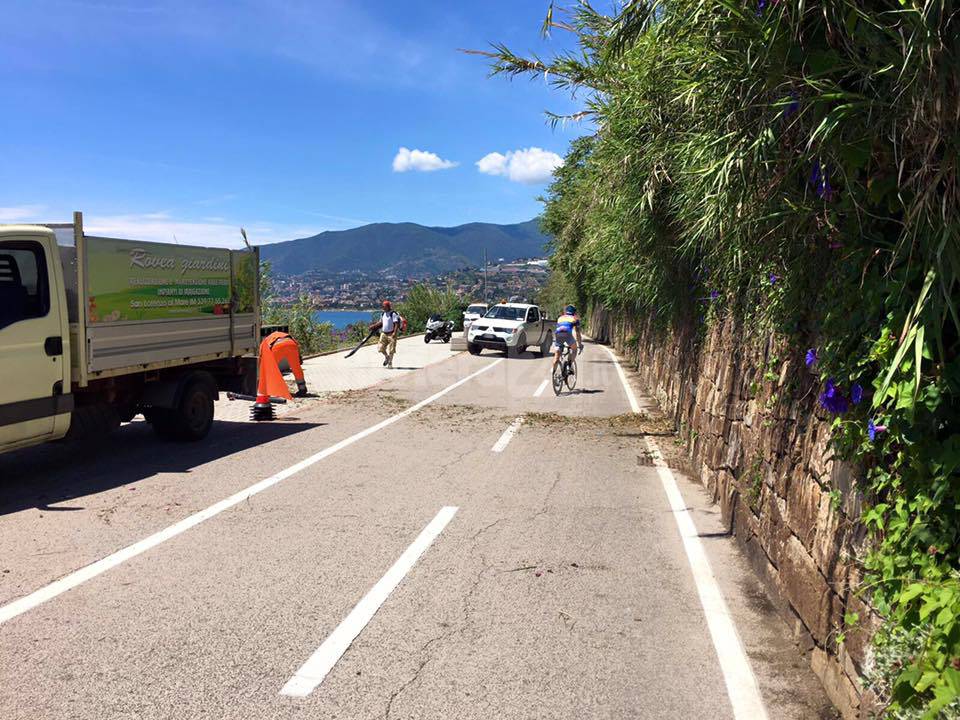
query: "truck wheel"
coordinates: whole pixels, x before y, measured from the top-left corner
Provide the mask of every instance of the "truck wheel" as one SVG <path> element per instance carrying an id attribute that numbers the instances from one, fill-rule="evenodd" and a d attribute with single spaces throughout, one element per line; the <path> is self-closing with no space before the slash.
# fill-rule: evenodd
<path id="1" fill-rule="evenodd" d="M 194 441 L 204 438 L 212 426 L 214 414 L 214 396 L 209 384 L 202 381 L 192 381 L 184 388 L 177 407 L 172 409 L 154 407 L 145 411 L 145 417 L 151 423 L 156 434 L 164 439 Z"/>
<path id="2" fill-rule="evenodd" d="M 195 381 L 188 385 L 181 396 L 179 405 L 174 412 L 175 416 L 176 433 L 181 440 L 195 441 L 204 438 L 209 432 L 212 426 L 214 417 L 214 396 L 209 385 L 205 382 Z"/>
<path id="3" fill-rule="evenodd" d="M 94 440 L 105 436 L 120 426 L 120 415 L 115 407 L 105 404 L 95 404 L 76 408 L 72 413 L 70 426 L 65 437 L 67 441 L 80 440 Z"/>
<path id="4" fill-rule="evenodd" d="M 468 350 L 470 354 L 474 355 L 478 355 L 481 353 L 481 349 L 477 344 L 468 343 Z"/>
<path id="5" fill-rule="evenodd" d="M 543 343 L 539 347 L 539 357 L 545 357 L 549 354 L 552 343 L 552 334 L 548 333 L 545 338 Z"/>
<path id="6" fill-rule="evenodd" d="M 178 439 L 178 432 L 175 411 L 164 408 L 151 408 L 144 410 L 144 417 L 151 425 L 154 431 L 159 437 L 169 440 L 174 440 Z"/>

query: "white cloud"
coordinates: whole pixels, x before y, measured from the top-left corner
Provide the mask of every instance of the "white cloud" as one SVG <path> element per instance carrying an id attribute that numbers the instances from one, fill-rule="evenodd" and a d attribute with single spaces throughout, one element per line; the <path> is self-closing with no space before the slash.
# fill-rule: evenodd
<path id="1" fill-rule="evenodd" d="M 23 205 L 25 206 L 5 207 L 0 207 L 0 223 L 36 222 L 38 217 L 44 210 L 44 206 L 40 205 Z"/>
<path id="2" fill-rule="evenodd" d="M 498 152 L 491 152 L 475 163 L 481 173 L 497 176 L 506 176 L 512 181 L 527 184 L 535 184 L 542 183 L 550 179 L 555 169 L 563 165 L 563 160 L 558 154 L 535 147 L 531 147 L 502 154 Z"/>
<path id="3" fill-rule="evenodd" d="M 426 172 L 456 167 L 459 163 L 443 159 L 434 153 L 417 149 L 411 150 L 405 147 L 400 147 L 392 162 L 393 172 L 417 171 Z"/>
<path id="4" fill-rule="evenodd" d="M 492 175 L 504 175 L 507 167 L 507 160 L 506 156 L 498 152 L 491 152 L 476 163 L 478 168 L 481 173 Z"/>

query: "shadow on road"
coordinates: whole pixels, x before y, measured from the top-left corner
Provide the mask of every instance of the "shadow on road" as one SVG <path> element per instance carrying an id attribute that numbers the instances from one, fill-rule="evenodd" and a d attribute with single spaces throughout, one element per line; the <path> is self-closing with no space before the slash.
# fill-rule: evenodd
<path id="1" fill-rule="evenodd" d="M 98 442 L 74 443 L 49 443 L 0 456 L 0 516 L 29 508 L 61 512 L 81 510 L 82 506 L 56 507 L 52 505 L 136 482 L 159 473 L 183 473 L 211 461 L 317 427 L 324 423 L 294 422 L 252 423 L 216 421 L 208 437 L 199 443 L 181 443 L 160 440 L 145 421 L 130 423 Z"/>

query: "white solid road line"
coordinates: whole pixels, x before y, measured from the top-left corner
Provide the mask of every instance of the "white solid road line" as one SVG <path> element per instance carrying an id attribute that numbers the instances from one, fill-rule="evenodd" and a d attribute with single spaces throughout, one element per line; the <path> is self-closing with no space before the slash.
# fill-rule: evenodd
<path id="1" fill-rule="evenodd" d="M 639 404 L 633 391 L 620 364 L 618 359 L 609 346 L 603 346 L 611 358 L 615 366 L 623 387 L 626 393 L 631 410 L 635 414 L 640 413 L 640 409 Z"/>
<path id="2" fill-rule="evenodd" d="M 533 394 L 533 397 L 540 397 L 550 382 L 550 378 L 543 379 L 543 381 Z"/>
<path id="3" fill-rule="evenodd" d="M 433 519 L 386 573 L 360 601 L 346 617 L 280 690 L 280 694 L 297 697 L 306 697 L 319 685 L 415 563 L 443 530 L 457 512 L 457 507 L 446 506 L 441 509 Z"/>
<path id="4" fill-rule="evenodd" d="M 523 417 L 517 417 L 504 432 L 491 449 L 492 452 L 501 453 L 507 446 L 512 438 L 519 429 L 523 422 Z"/>
<path id="5" fill-rule="evenodd" d="M 698 533 L 680 492 L 674 475 L 664 460 L 658 445 L 652 437 L 646 437 L 646 442 L 675 518 L 704 612 L 736 720 L 766 720 L 767 715 L 758 684 L 745 650 L 711 567 Z M 615 364 L 634 413 L 639 413 L 639 405 L 615 354 L 607 347 L 608 352 Z"/>
<path id="6" fill-rule="evenodd" d="M 387 427 L 419 410 L 502 362 L 501 358 L 402 411 L 319 452 L 253 485 L 129 546 L 69 574 L 27 595 L 0 608 L 0 624 L 18 616 L 67 591 L 180 534 L 311 466 L 331 455 Z"/>

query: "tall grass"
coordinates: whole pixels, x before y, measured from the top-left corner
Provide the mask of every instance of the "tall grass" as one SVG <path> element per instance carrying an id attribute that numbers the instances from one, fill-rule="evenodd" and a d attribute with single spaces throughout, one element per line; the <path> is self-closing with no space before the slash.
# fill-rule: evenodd
<path id="1" fill-rule="evenodd" d="M 550 189 L 543 222 L 555 239 L 554 268 L 573 280 L 582 296 L 611 308 L 656 317 L 664 328 L 708 322 L 726 312 L 741 313 L 749 326 L 789 334 L 800 354 L 808 342 L 819 346 L 821 369 L 842 383 L 866 385 L 870 401 L 835 417 L 835 435 L 840 450 L 863 465 L 873 550 L 864 565 L 870 599 L 899 633 L 924 638 L 920 651 L 901 658 L 876 689 L 892 718 L 960 712 L 960 259 L 960 10 L 952 0 L 821 0 L 630 0 L 606 16 L 584 0 L 565 7 L 550 5 L 546 31 L 574 33 L 580 50 L 551 58 L 524 58 L 499 45 L 489 51 L 492 74 L 541 77 L 586 99 L 577 119 L 589 118 L 595 131 L 573 144 Z M 877 647 L 895 634 L 881 631 Z"/>

